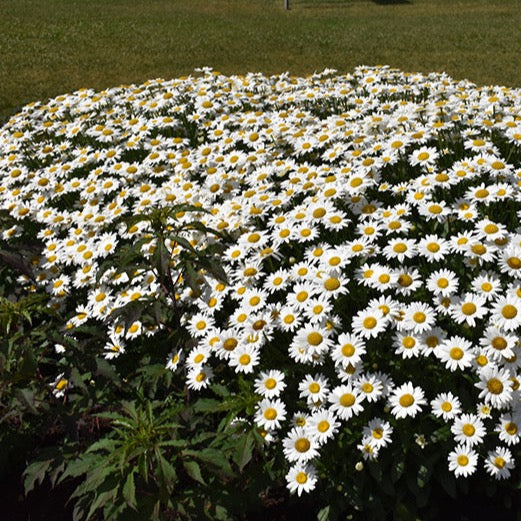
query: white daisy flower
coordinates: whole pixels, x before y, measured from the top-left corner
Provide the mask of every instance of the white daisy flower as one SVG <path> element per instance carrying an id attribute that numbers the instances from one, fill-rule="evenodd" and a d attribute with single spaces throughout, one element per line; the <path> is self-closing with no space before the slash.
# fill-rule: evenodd
<path id="1" fill-rule="evenodd" d="M 442 269 L 431 273 L 427 279 L 427 289 L 435 295 L 449 296 L 454 294 L 457 292 L 459 285 L 459 281 L 457 276 L 453 271 L 446 269 Z"/>
<path id="2" fill-rule="evenodd" d="M 434 309 L 430 306 L 422 302 L 413 302 L 407 306 L 405 310 L 405 315 L 401 324 L 401 328 L 410 331 L 414 334 L 420 334 L 432 328 L 436 321 L 436 314 Z"/>
<path id="3" fill-rule="evenodd" d="M 230 355 L 228 361 L 230 367 L 234 367 L 237 373 L 252 373 L 257 364 L 258 366 L 260 354 L 258 348 L 248 345 L 241 345 L 233 350 Z"/>
<path id="4" fill-rule="evenodd" d="M 310 403 L 321 403 L 325 401 L 329 392 L 328 383 L 328 379 L 321 374 L 315 374 L 314 376 L 308 375 L 299 383 L 298 389 L 300 393 L 299 396 L 305 399 Z"/>
<path id="5" fill-rule="evenodd" d="M 521 324 L 521 298 L 512 296 L 501 296 L 492 304 L 491 315 L 489 321 L 495 326 L 508 332 L 517 329 Z"/>
<path id="6" fill-rule="evenodd" d="M 318 478 L 314 467 L 309 464 L 306 465 L 298 464 L 290 468 L 290 469 L 286 476 L 287 487 L 292 495 L 295 491 L 299 497 L 304 492 L 310 492 L 315 488 Z"/>
<path id="7" fill-rule="evenodd" d="M 508 407 L 512 399 L 512 383 L 510 379 L 510 372 L 505 369 L 499 369 L 493 366 L 487 366 L 481 370 L 478 374 L 480 378 L 479 382 L 475 384 L 480 390 L 479 398 L 490 404 L 497 409 L 504 409 Z"/>
<path id="8" fill-rule="evenodd" d="M 485 297 L 472 293 L 467 292 L 455 302 L 451 306 L 451 316 L 458 324 L 465 323 L 472 327 L 476 327 L 476 320 L 480 320 L 488 314 L 488 310 L 486 306 L 486 301 Z"/>
<path id="9" fill-rule="evenodd" d="M 363 429 L 363 434 L 364 440 L 366 440 L 375 448 L 379 449 L 388 445 L 391 441 L 391 436 L 393 432 L 393 429 L 390 423 L 380 418 L 373 418 Z"/>
<path id="10" fill-rule="evenodd" d="M 302 427 L 294 427 L 283 440 L 283 451 L 287 461 L 303 463 L 308 461 L 318 456 L 318 442 L 314 437 L 309 435 L 306 429 Z"/>
<path id="11" fill-rule="evenodd" d="M 454 395 L 450 392 L 438 394 L 435 399 L 431 401 L 432 413 L 437 417 L 442 417 L 446 421 L 452 420 L 461 413 L 461 403 L 458 397 Z"/>
<path id="12" fill-rule="evenodd" d="M 254 418 L 255 423 L 260 427 L 265 429 L 268 431 L 280 428 L 281 424 L 286 418 L 286 405 L 281 399 L 269 399 L 265 398 L 256 405 L 256 412 Z"/>
<path id="13" fill-rule="evenodd" d="M 421 410 L 421 406 L 426 404 L 423 390 L 419 387 L 413 386 L 412 382 L 408 382 L 393 389 L 388 400 L 391 412 L 397 419 L 404 418 L 408 416 L 415 417 Z"/>
<path id="14" fill-rule="evenodd" d="M 255 392 L 266 398 L 274 398 L 279 396 L 284 390 L 286 388 L 285 377 L 284 373 L 278 370 L 262 371 L 255 380 L 254 388 Z"/>
<path id="15" fill-rule="evenodd" d="M 495 450 L 488 452 L 484 465 L 488 474 L 497 479 L 505 479 L 510 477 L 511 471 L 515 466 L 514 459 L 511 452 L 508 448 L 498 446 Z"/>
<path id="16" fill-rule="evenodd" d="M 362 405 L 364 398 L 363 394 L 356 388 L 350 384 L 339 386 L 331 390 L 328 399 L 331 404 L 329 409 L 334 412 L 341 420 L 347 420 L 363 411 L 364 407 Z"/>
<path id="17" fill-rule="evenodd" d="M 337 338 L 336 343 L 330 354 L 335 364 L 344 367 L 350 363 L 354 365 L 358 364 L 366 352 L 366 347 L 364 341 L 359 336 L 348 333 L 341 333 Z"/>
<path id="18" fill-rule="evenodd" d="M 373 338 L 378 336 L 386 329 L 387 323 L 387 319 L 380 310 L 363 310 L 358 312 L 352 320 L 352 328 L 354 333 L 364 338 Z"/>
<path id="19" fill-rule="evenodd" d="M 374 402 L 378 400 L 383 394 L 383 383 L 374 375 L 368 373 L 363 375 L 357 376 L 354 381 L 354 385 L 361 391 L 365 399 L 369 402 Z"/>
<path id="20" fill-rule="evenodd" d="M 455 442 L 466 444 L 469 446 L 473 446 L 482 442 L 486 432 L 483 422 L 474 414 L 463 414 L 460 416 L 455 418 L 454 422 L 451 428 L 451 431 L 454 435 Z"/>
<path id="21" fill-rule="evenodd" d="M 501 415 L 499 422 L 496 426 L 495 432 L 499 432 L 499 439 L 509 445 L 515 445 L 519 443 L 521 434 L 521 414 L 517 413 L 508 413 Z"/>
<path id="22" fill-rule="evenodd" d="M 441 361 L 445 363 L 445 367 L 451 371 L 461 370 L 471 366 L 473 358 L 475 353 L 475 349 L 471 342 L 462 337 L 454 336 L 445 340 L 435 352 L 435 354 Z"/>
<path id="23" fill-rule="evenodd" d="M 472 475 L 475 471 L 477 467 L 478 455 L 471 447 L 465 444 L 457 446 L 448 456 L 449 468 L 450 471 L 454 472 L 456 477 L 462 476 L 465 477 Z"/>
<path id="24" fill-rule="evenodd" d="M 209 385 L 214 374 L 211 366 L 197 366 L 190 370 L 187 376 L 187 385 L 189 389 L 199 390 L 208 386 Z"/>
<path id="25" fill-rule="evenodd" d="M 321 445 L 334 436 L 341 424 L 337 420 L 335 414 L 329 410 L 322 409 L 313 413 L 310 417 L 305 428 L 307 433 L 318 441 L 319 445 Z"/>

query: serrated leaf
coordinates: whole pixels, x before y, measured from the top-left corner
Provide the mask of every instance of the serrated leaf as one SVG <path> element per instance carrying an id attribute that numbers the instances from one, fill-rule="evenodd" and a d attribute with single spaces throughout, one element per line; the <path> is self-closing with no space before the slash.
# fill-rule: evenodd
<path id="1" fill-rule="evenodd" d="M 73 367 L 70 374 L 70 379 L 73 385 L 77 388 L 81 389 L 84 393 L 88 393 L 88 391 L 87 387 L 84 382 L 84 380 L 76 367 Z"/>
<path id="2" fill-rule="evenodd" d="M 100 508 L 104 507 L 106 503 L 114 499 L 115 493 L 118 489 L 114 489 L 109 491 L 102 493 L 96 496 L 90 507 L 89 511 L 87 515 L 87 519 L 90 519 L 93 514 Z"/>
<path id="3" fill-rule="evenodd" d="M 93 466 L 93 462 L 96 460 L 96 456 L 92 455 L 85 455 L 70 462 L 65 469 L 65 470 L 57 482 L 60 483 L 68 477 L 77 477 L 87 473 Z"/>
<path id="4" fill-rule="evenodd" d="M 201 474 L 201 470 L 199 465 L 194 461 L 183 461 L 183 465 L 186 471 L 190 477 L 201 484 L 206 485 L 206 484 Z"/>
<path id="5" fill-rule="evenodd" d="M 161 455 L 159 455 L 158 459 L 160 466 L 162 475 L 166 484 L 170 489 L 174 485 L 177 479 L 175 468 Z"/>
<path id="6" fill-rule="evenodd" d="M 233 458 L 238 467 L 241 472 L 244 468 L 250 461 L 252 458 L 253 453 L 254 439 L 252 433 L 248 432 L 247 434 L 241 436 L 236 445 L 236 449 Z"/>
<path id="7" fill-rule="evenodd" d="M 208 398 L 210 399 L 200 399 L 196 401 L 193 407 L 195 412 L 210 412 L 218 410 L 222 403 L 217 400 Z"/>
<path id="8" fill-rule="evenodd" d="M 24 486 L 25 494 L 27 494 L 34 489 L 35 485 L 36 484 L 40 485 L 43 481 L 50 466 L 53 463 L 54 459 L 47 459 L 49 460 L 36 461 L 32 463 L 25 469 L 24 474 Z"/>
<path id="9" fill-rule="evenodd" d="M 209 388 L 216 394 L 222 398 L 226 398 L 226 397 L 230 396 L 230 392 L 228 388 L 226 386 L 219 384 L 214 384 Z"/>
<path id="10" fill-rule="evenodd" d="M 122 491 L 123 496 L 129 506 L 135 509 L 137 505 L 135 491 L 134 473 L 132 470 L 128 475 L 124 485 Z"/>
<path id="11" fill-rule="evenodd" d="M 19 400 L 20 401 L 27 406 L 31 413 L 38 414 L 38 411 L 35 405 L 35 399 L 34 392 L 25 388 L 17 390 L 16 395 Z"/>

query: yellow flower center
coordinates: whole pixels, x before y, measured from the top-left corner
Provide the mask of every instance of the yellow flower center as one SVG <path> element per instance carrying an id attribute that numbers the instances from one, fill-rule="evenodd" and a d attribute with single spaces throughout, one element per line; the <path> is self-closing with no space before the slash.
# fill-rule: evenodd
<path id="1" fill-rule="evenodd" d="M 403 407 L 407 407 L 411 406 L 414 402 L 414 396 L 408 393 L 403 395 L 402 395 L 399 400 L 400 405 Z"/>
<path id="2" fill-rule="evenodd" d="M 296 476 L 296 481 L 300 484 L 304 484 L 307 482 L 308 478 L 306 473 L 304 472 L 298 472 Z"/>
<path id="3" fill-rule="evenodd" d="M 312 332 L 307 336 L 307 340 L 310 345 L 317 346 L 323 341 L 323 338 L 321 334 L 317 332 Z"/>
<path id="4" fill-rule="evenodd" d="M 354 395 L 350 393 L 344 393 L 340 398 L 340 404 L 344 407 L 349 407 L 353 405 L 355 403 L 356 399 Z"/>
<path id="5" fill-rule="evenodd" d="M 434 253 L 438 252 L 440 249 L 440 247 L 438 243 L 430 242 L 432 243 L 427 244 L 427 246 L 426 246 L 428 251 Z"/>
<path id="6" fill-rule="evenodd" d="M 277 382 L 276 381 L 274 378 L 268 378 L 265 382 L 265 387 L 270 390 L 276 387 Z"/>
<path id="7" fill-rule="evenodd" d="M 366 383 L 362 384 L 361 388 L 364 393 L 370 393 L 372 392 L 374 388 L 372 384 L 368 382 L 364 382 Z"/>
<path id="8" fill-rule="evenodd" d="M 517 257 L 511 257 L 507 259 L 507 263 L 510 268 L 514 269 L 518 270 L 517 269 L 521 268 L 521 259 Z"/>
<path id="9" fill-rule="evenodd" d="M 475 427 L 471 424 L 468 423 L 463 426 L 462 431 L 465 436 L 473 436 L 475 433 Z"/>
<path id="10" fill-rule="evenodd" d="M 503 390 L 504 387 L 502 381 L 497 378 L 491 378 L 491 379 L 487 381 L 487 388 L 491 394 L 501 394 Z"/>
<path id="11" fill-rule="evenodd" d="M 512 422 L 508 422 L 505 426 L 505 430 L 508 434 L 513 436 L 513 435 L 517 434 L 518 430 L 518 428 L 516 424 Z"/>
<path id="12" fill-rule="evenodd" d="M 364 328 L 369 329 L 373 329 L 377 324 L 377 320 L 373 317 L 368 317 L 364 319 L 363 324 Z"/>
<path id="13" fill-rule="evenodd" d="M 295 445 L 294 445 L 296 450 L 301 453 L 307 452 L 310 448 L 310 442 L 308 439 L 304 438 L 298 438 L 300 439 L 296 440 Z"/>
<path id="14" fill-rule="evenodd" d="M 499 456 L 494 459 L 494 464 L 497 468 L 502 469 L 505 467 L 506 463 L 506 461 L 501 457 Z"/>
<path id="15" fill-rule="evenodd" d="M 308 298 L 308 294 L 306 291 L 302 291 L 298 293 L 296 297 L 297 301 L 302 303 L 303 302 Z"/>
<path id="16" fill-rule="evenodd" d="M 194 363 L 199 363 L 203 361 L 204 359 L 204 355 L 200 353 L 194 357 Z"/>
<path id="17" fill-rule="evenodd" d="M 497 232 L 498 232 L 499 228 L 495 224 L 489 223 L 484 228 L 485 233 L 489 234 L 493 234 Z"/>
<path id="18" fill-rule="evenodd" d="M 409 336 L 407 336 L 403 338 L 402 343 L 403 347 L 404 347 L 407 349 L 411 349 L 416 345 L 416 341 L 413 337 Z"/>
<path id="19" fill-rule="evenodd" d="M 266 420 L 274 420 L 277 416 L 277 412 L 275 408 L 271 408 L 271 407 L 265 410 L 263 414 Z"/>
<path id="20" fill-rule="evenodd" d="M 487 357 L 483 355 L 478 355 L 475 360 L 478 365 L 482 367 L 486 365 L 487 365 L 488 361 Z"/>
<path id="21" fill-rule="evenodd" d="M 406 244 L 402 243 L 398 243 L 394 245 L 393 250 L 397 253 L 403 253 L 408 250 Z"/>
<path id="22" fill-rule="evenodd" d="M 460 466 L 464 466 L 468 465 L 469 461 L 468 457 L 465 455 L 459 455 L 457 459 L 457 461 Z"/>
<path id="23" fill-rule="evenodd" d="M 319 392 L 320 390 L 320 386 L 318 383 L 314 382 L 309 385 L 309 391 L 314 394 Z"/>
<path id="24" fill-rule="evenodd" d="M 223 344 L 223 348 L 228 351 L 233 351 L 236 347 L 238 345 L 238 341 L 237 340 L 233 338 L 228 338 L 230 339 L 226 339 Z"/>
<path id="25" fill-rule="evenodd" d="M 460 360 L 462 359 L 464 355 L 464 351 L 461 348 L 457 347 L 453 347 L 450 351 L 449 353 L 451 358 L 454 360 Z"/>
<path id="26" fill-rule="evenodd" d="M 471 250 L 474 254 L 479 255 L 483 255 L 487 250 L 485 246 L 481 244 L 476 244 L 471 247 Z"/>
<path id="27" fill-rule="evenodd" d="M 426 320 L 426 316 L 425 313 L 421 312 L 415 312 L 413 316 L 413 320 L 417 323 L 422 323 Z"/>
<path id="28" fill-rule="evenodd" d="M 403 287 L 407 287 L 411 285 L 413 282 L 413 280 L 411 276 L 407 274 L 401 274 L 398 279 L 398 283 Z"/>
<path id="29" fill-rule="evenodd" d="M 346 344 L 342 346 L 342 354 L 347 357 L 351 357 L 355 352 L 355 347 L 351 344 Z"/>
<path id="30" fill-rule="evenodd" d="M 500 351 L 504 350 L 507 346 L 508 345 L 506 340 L 502 337 L 496 337 L 492 340 L 491 344 L 495 349 Z"/>
<path id="31" fill-rule="evenodd" d="M 382 428 L 378 427 L 379 428 L 375 428 L 372 432 L 372 436 L 376 439 L 381 439 L 383 436 L 384 432 Z"/>
<path id="32" fill-rule="evenodd" d="M 330 426 L 329 422 L 325 420 L 323 420 L 318 423 L 317 428 L 318 431 L 323 433 L 329 430 Z"/>
<path id="33" fill-rule="evenodd" d="M 481 289 L 486 292 L 490 292 L 493 288 L 493 287 L 490 283 L 486 282 L 481 285 Z"/>
<path id="34" fill-rule="evenodd" d="M 453 408 L 451 403 L 447 401 L 446 401 L 441 404 L 441 409 L 445 412 L 450 412 L 452 409 Z"/>
<path id="35" fill-rule="evenodd" d="M 250 363 L 251 359 L 250 355 L 249 355 L 245 353 L 239 357 L 239 363 L 242 365 L 247 365 Z"/>
<path id="36" fill-rule="evenodd" d="M 437 282 L 438 287 L 443 288 L 443 289 L 449 286 L 449 281 L 445 278 L 439 278 Z"/>
<path id="37" fill-rule="evenodd" d="M 64 389 L 67 385 L 68 384 L 68 380 L 63 378 L 59 380 L 55 387 L 58 391 L 60 391 Z"/>
<path id="38" fill-rule="evenodd" d="M 469 316 L 475 313 L 477 309 L 475 304 L 471 302 L 467 302 L 462 305 L 461 310 L 465 315 Z"/>
<path id="39" fill-rule="evenodd" d="M 512 305 L 508 304 L 503 307 L 501 312 L 504 318 L 509 319 L 511 319 L 517 316 L 517 308 Z"/>
<path id="40" fill-rule="evenodd" d="M 333 291 L 337 290 L 340 286 L 340 281 L 336 278 L 328 278 L 325 282 L 324 284 L 324 288 L 329 291 Z"/>

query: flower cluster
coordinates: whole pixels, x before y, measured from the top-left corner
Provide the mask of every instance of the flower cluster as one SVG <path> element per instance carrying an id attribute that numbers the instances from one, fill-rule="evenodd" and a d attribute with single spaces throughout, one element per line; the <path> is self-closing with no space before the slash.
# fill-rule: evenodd
<path id="1" fill-rule="evenodd" d="M 313 463 L 348 425 L 355 434 L 361 457 L 373 460 L 393 442 L 393 432 L 410 418 L 428 417 L 439 426 L 448 425 L 455 446 L 446 463 L 456 476 L 473 474 L 480 458 L 488 475 L 506 479 L 514 465 L 513 447 L 520 442 L 521 276 L 521 91 L 498 87 L 481 88 L 437 74 L 411 75 L 387 67 L 357 68 L 353 74 L 339 75 L 330 70 L 304 78 L 255 74 L 227 77 L 205 68 L 193 76 L 99 91 L 84 90 L 26 107 L 0 130 L 0 209 L 16 222 L 0 236 L 5 244 L 17 240 L 29 224 L 36 225 L 42 252 L 33 258 L 34 277 L 20 277 L 21 285 L 46 287 L 56 308 L 69 311 L 68 333 L 87 322 L 106 328 L 105 358 L 120 356 L 141 337 L 157 334 L 163 325 L 136 321 L 126 327 L 113 312 L 131 302 L 156 297 L 162 290 L 153 268 L 118 274 L 114 268 L 98 276 L 98 268 L 126 244 L 141 243 L 144 257 L 151 258 L 157 243 L 146 220 L 127 228 L 121 218 L 176 204 L 188 204 L 208 210 L 194 215 L 206 227 L 227 231 L 235 240 L 222 257 L 228 285 L 201 270 L 200 292 L 180 283 L 176 300 L 186 310 L 181 322 L 194 340 L 192 347 L 170 353 L 167 368 L 186 369 L 187 387 L 197 390 L 210 386 L 218 369 L 229 378 L 241 374 L 260 397 L 252 421 L 269 442 L 278 443 L 289 464 L 288 489 L 300 493 L 314 489 L 318 476 Z M 185 228 L 182 238 L 203 249 L 212 239 L 196 228 Z M 175 256 L 182 246 L 167 236 L 167 245 Z M 178 212 L 176 222 L 191 222 L 194 216 Z M 423 439 L 433 443 L 432 432 L 422 432 Z M 63 393 L 62 377 L 56 390 Z"/>

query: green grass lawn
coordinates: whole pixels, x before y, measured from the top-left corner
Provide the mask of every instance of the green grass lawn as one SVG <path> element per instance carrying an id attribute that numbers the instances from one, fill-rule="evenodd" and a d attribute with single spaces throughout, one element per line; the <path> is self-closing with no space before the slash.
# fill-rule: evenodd
<path id="1" fill-rule="evenodd" d="M 360 64 L 388 64 L 406 71 L 445 71 L 456 79 L 466 78 L 479 84 L 497 84 L 521 87 L 519 28 L 521 24 L 520 0 L 290 0 L 291 9 L 285 12 L 283 0 L 0 0 L 0 121 L 25 103 L 85 87 L 102 88 L 159 77 L 168 78 L 190 73 L 194 67 L 208 65 L 226 74 L 237 74 L 252 71 L 268 74 L 285 72 L 300 75 L 331 67 L 345 73 Z"/>

